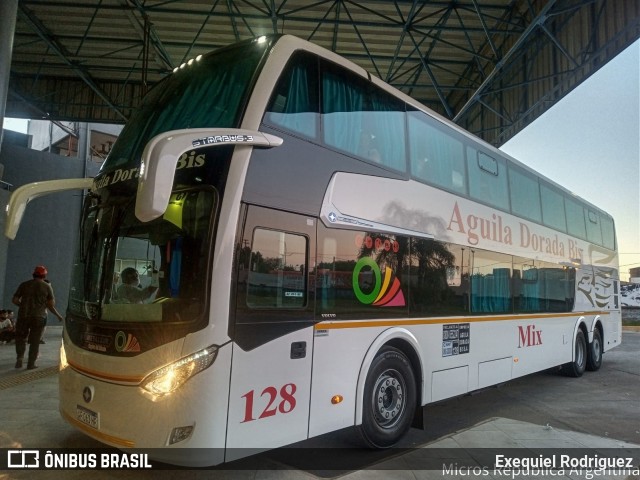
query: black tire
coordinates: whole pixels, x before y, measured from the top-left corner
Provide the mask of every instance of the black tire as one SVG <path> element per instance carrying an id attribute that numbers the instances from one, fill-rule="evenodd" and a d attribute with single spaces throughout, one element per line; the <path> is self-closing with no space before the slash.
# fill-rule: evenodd
<path id="1" fill-rule="evenodd" d="M 416 383 L 412 367 L 407 357 L 398 349 L 388 346 L 382 348 L 373 361 L 368 373 L 364 388 L 362 424 L 357 429 L 367 445 L 374 448 L 387 448 L 396 444 L 408 430 L 411 426 L 416 405 Z"/>
<path id="2" fill-rule="evenodd" d="M 589 344 L 587 360 L 586 369 L 590 371 L 595 371 L 599 370 L 602 364 L 603 345 L 601 336 L 600 331 L 596 328 L 593 333 L 593 341 Z"/>
<path id="3" fill-rule="evenodd" d="M 588 354 L 587 353 L 587 345 L 583 331 L 579 329 L 576 335 L 574 346 L 574 359 L 573 361 L 563 365 L 562 370 L 565 375 L 573 377 L 581 377 L 586 368 Z"/>

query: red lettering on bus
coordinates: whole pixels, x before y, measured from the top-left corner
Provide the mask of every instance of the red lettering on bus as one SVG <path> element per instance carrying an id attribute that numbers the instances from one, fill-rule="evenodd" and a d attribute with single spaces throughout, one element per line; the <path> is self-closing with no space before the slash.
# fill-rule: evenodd
<path id="1" fill-rule="evenodd" d="M 277 387 L 271 386 L 266 387 L 261 393 L 260 398 L 268 395 L 268 399 L 264 408 L 257 419 L 261 419 L 274 416 L 279 412 L 283 414 L 289 413 L 295 409 L 296 405 L 295 393 L 297 389 L 296 385 L 292 383 L 288 383 L 281 387 L 278 395 Z M 245 407 L 244 418 L 240 423 L 244 423 L 256 420 L 254 413 L 254 396 L 255 390 L 252 390 L 241 396 L 245 401 Z M 278 398 L 282 399 L 276 405 Z"/>
<path id="2" fill-rule="evenodd" d="M 519 341 L 518 348 L 542 345 L 542 330 L 536 330 L 535 325 L 529 325 L 525 328 L 521 326 L 518 327 L 519 333 Z"/>

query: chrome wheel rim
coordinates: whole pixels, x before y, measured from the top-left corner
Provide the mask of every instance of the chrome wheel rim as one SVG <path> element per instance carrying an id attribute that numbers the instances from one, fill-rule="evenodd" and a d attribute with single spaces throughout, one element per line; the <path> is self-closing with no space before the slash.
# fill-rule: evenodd
<path id="1" fill-rule="evenodd" d="M 382 428 L 390 428 L 396 425 L 402 416 L 406 406 L 406 384 L 402 376 L 395 370 L 390 369 L 383 372 L 377 379 L 374 385 L 372 401 L 375 422 Z"/>
<path id="2" fill-rule="evenodd" d="M 595 337 L 594 336 L 593 345 L 593 351 L 594 361 L 599 364 L 601 357 L 602 353 L 601 344 L 599 338 Z"/>
<path id="3" fill-rule="evenodd" d="M 581 367 L 583 364 L 584 366 L 585 358 L 585 346 L 584 342 L 577 341 L 576 344 L 576 359 L 575 361 L 577 365 Z"/>

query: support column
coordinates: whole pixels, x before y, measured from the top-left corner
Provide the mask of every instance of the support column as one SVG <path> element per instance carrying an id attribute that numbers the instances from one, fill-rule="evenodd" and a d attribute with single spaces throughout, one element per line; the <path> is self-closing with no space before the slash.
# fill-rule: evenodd
<path id="1" fill-rule="evenodd" d="M 18 0 L 1 0 L 0 3 L 0 150 L 2 145 L 3 129 L 9 84 L 11 60 L 17 13 Z"/>
<path id="2" fill-rule="evenodd" d="M 86 122 L 78 122 L 77 125 L 78 142 L 77 147 L 77 155 L 79 159 L 83 161 L 83 177 L 87 177 L 87 164 L 90 159 L 90 124 Z"/>

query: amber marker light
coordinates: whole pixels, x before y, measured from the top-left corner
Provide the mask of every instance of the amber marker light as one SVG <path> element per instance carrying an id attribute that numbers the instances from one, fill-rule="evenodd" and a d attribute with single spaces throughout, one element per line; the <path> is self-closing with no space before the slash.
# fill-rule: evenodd
<path id="1" fill-rule="evenodd" d="M 518 357 L 514 357 L 514 360 L 513 358 L 514 363 L 518 363 L 519 362 L 519 358 Z"/>
<path id="2" fill-rule="evenodd" d="M 331 403 L 334 405 L 336 405 L 342 402 L 343 400 L 343 396 L 339 395 L 334 395 L 331 399 Z"/>

